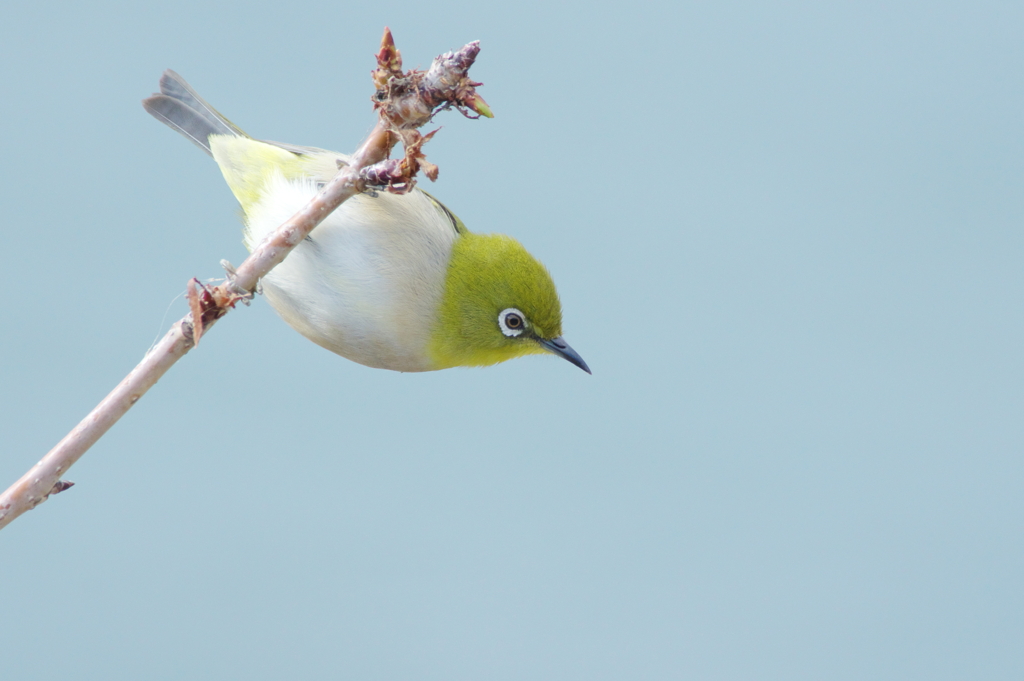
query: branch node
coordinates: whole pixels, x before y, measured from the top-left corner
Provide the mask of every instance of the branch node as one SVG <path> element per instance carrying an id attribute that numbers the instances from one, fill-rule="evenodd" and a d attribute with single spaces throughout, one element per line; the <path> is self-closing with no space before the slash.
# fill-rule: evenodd
<path id="1" fill-rule="evenodd" d="M 372 74 L 377 89 L 373 97 L 374 107 L 390 130 L 414 129 L 428 123 L 437 112 L 454 107 L 469 118 L 493 117 L 493 112 L 476 90 L 482 83 L 471 80 L 467 75 L 480 50 L 479 40 L 469 43 L 459 50 L 438 55 L 427 72 L 416 70 L 405 72 L 401 71 L 401 59 L 389 30 L 385 29 L 381 50 L 377 55 L 378 67 Z"/>
<path id="2" fill-rule="evenodd" d="M 235 267 L 225 259 L 221 259 L 220 264 L 225 271 L 227 275 L 226 287 L 231 294 L 237 297 L 237 302 L 242 302 L 244 305 L 249 306 L 256 293 L 260 290 L 259 284 L 256 291 L 246 291 L 241 287 L 236 284 L 237 272 Z"/>
<path id="3" fill-rule="evenodd" d="M 58 494 L 67 490 L 75 485 L 73 481 L 58 480 L 48 494 L 48 496 Z"/>
<path id="4" fill-rule="evenodd" d="M 200 282 L 196 277 L 188 282 L 186 296 L 190 310 L 192 325 L 192 340 L 197 346 L 206 328 L 223 316 L 240 301 L 251 298 L 253 294 L 245 291 L 239 292 L 232 282 L 228 282 L 219 286 L 208 286 Z"/>
<path id="5" fill-rule="evenodd" d="M 358 177 L 372 190 L 377 188 L 384 189 L 390 192 L 399 194 L 407 192 L 415 182 L 403 169 L 401 161 L 394 159 L 387 159 L 361 169 Z"/>
<path id="6" fill-rule="evenodd" d="M 439 170 L 437 166 L 427 161 L 421 147 L 433 137 L 437 129 L 423 136 L 416 129 L 395 131 L 403 143 L 405 155 L 401 160 L 387 159 L 360 170 L 359 178 L 368 186 L 368 191 L 379 188 L 398 194 L 404 194 L 416 185 L 415 177 L 418 172 L 422 172 L 432 181 L 436 181 Z"/>

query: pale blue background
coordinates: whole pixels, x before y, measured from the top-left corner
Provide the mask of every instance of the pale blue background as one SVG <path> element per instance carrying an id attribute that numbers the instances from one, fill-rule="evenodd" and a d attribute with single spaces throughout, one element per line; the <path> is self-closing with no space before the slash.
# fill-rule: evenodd
<path id="1" fill-rule="evenodd" d="M 316 347 L 287 328 L 261 299 L 227 318 L 71 471 L 76 487 L 0 532 L 0 677 L 14 681 L 50 679 L 1024 679 L 1024 388 L 1022 289 L 1024 5 L 974 2 L 596 3 L 492 3 L 204 2 L 6 3 L 0 13 L 3 253 L 0 351 L 0 486 L 14 481 L 114 386 L 185 307 L 176 297 L 190 276 L 218 277 L 220 258 L 243 259 L 235 202 L 208 158 L 141 110 L 164 68 L 174 67 L 238 124 L 257 136 L 350 151 L 372 124 L 369 74 L 383 25 L 391 25 L 409 66 L 426 66 L 437 53 L 479 38 L 484 48 L 474 73 L 498 118 L 474 123 L 448 113 L 428 151 L 442 172 L 433 190 L 475 230 L 512 233 L 551 268 L 564 299 L 566 336 L 593 367 L 593 378 L 555 358 L 528 358 L 490 369 L 404 375 L 363 368 Z"/>

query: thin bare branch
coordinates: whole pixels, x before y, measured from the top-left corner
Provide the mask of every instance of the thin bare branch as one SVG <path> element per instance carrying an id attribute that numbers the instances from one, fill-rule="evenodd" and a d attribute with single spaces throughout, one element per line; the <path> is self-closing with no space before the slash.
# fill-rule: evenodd
<path id="1" fill-rule="evenodd" d="M 229 280 L 217 286 L 205 286 L 193 278 L 186 287 L 190 313 L 177 322 L 117 387 L 25 475 L 0 496 L 0 529 L 53 494 L 67 490 L 73 483 L 61 481 L 61 476 L 125 413 L 238 302 L 252 299 L 260 280 L 341 203 L 372 186 L 399 193 L 410 190 L 420 169 L 434 180 L 438 168 L 426 161 L 420 148 L 434 133 L 422 136 L 414 129 L 427 123 L 438 110 L 455 107 L 468 116 L 467 109 L 488 117 L 493 114 L 474 89 L 477 85 L 466 76 L 479 51 L 479 42 L 471 42 L 460 50 L 437 57 L 428 72 L 402 72 L 401 59 L 389 29 L 385 29 L 373 79 L 377 90 L 373 100 L 380 120 L 350 160 L 311 202 L 260 243 L 238 268 L 228 268 Z M 406 148 L 404 160 L 388 160 L 391 149 L 400 139 Z"/>

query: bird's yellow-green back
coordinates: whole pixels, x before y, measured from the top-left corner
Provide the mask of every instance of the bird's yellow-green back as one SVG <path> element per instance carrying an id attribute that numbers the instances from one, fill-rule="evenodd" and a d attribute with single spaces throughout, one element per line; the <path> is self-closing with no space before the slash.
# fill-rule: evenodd
<path id="1" fill-rule="evenodd" d="M 209 135 L 210 149 L 229 187 L 241 205 L 244 212 L 248 213 L 262 199 L 264 191 L 274 174 L 279 174 L 287 180 L 311 177 L 322 182 L 329 181 L 338 170 L 337 161 L 346 159 L 342 154 L 323 151 L 297 154 L 278 146 L 247 137 L 227 135 Z"/>

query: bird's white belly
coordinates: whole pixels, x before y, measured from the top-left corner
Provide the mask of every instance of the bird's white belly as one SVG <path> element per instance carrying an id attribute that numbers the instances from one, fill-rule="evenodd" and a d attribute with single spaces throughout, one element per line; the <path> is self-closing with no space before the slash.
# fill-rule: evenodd
<path id="1" fill-rule="evenodd" d="M 291 326 L 317 344 L 363 365 L 402 371 L 424 371 L 434 368 L 426 351 L 444 289 L 445 274 L 451 249 L 458 234 L 447 215 L 426 195 L 416 190 L 402 196 L 380 193 L 376 198 L 362 194 L 346 201 L 262 280 L 264 294 L 274 309 Z M 263 200 L 247 216 L 246 245 L 251 248 L 308 202 L 318 191 L 315 180 L 287 180 L 278 175 L 267 183 Z"/>

